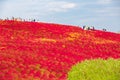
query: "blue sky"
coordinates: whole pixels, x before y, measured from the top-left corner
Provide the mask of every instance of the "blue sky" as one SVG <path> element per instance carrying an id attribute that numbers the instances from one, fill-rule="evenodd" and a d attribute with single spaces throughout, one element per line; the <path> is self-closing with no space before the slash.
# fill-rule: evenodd
<path id="1" fill-rule="evenodd" d="M 42 22 L 49 22 L 62 24 L 66 24 L 80 26 L 82 27 L 83 25 L 94 26 L 95 26 L 96 29 L 100 29 L 105 28 L 109 31 L 116 32 L 120 31 L 120 0 L 0 0 L 0 18 L 4 18 L 3 19 L 7 17 L 11 18 L 12 16 L 16 17 L 20 17 L 26 19 L 37 19 Z"/>

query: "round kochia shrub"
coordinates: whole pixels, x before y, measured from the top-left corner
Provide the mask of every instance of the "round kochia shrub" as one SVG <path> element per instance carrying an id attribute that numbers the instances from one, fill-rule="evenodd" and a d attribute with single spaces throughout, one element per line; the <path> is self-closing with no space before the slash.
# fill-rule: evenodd
<path id="1" fill-rule="evenodd" d="M 120 80 L 120 59 L 109 59 L 105 60 L 101 59 L 95 59 L 93 60 L 86 60 L 83 62 L 77 64 L 73 66 L 69 73 L 68 74 L 68 80 Z"/>

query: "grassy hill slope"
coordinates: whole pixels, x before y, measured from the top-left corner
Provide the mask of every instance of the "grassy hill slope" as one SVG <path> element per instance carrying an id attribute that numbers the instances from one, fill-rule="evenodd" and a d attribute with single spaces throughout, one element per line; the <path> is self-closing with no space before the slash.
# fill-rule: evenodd
<path id="1" fill-rule="evenodd" d="M 27 22 L 7 20 L 8 21 L 2 20 L 0 22 L 0 80 L 66 80 L 67 78 L 67 74 L 71 67 L 78 62 L 80 62 L 86 59 L 90 59 L 101 58 L 105 59 L 110 58 L 116 58 L 114 59 L 120 58 L 120 34 L 113 33 L 109 32 L 105 32 L 97 30 L 93 31 L 86 31 L 80 28 L 81 27 L 66 25 L 54 24 L 38 22 Z"/>

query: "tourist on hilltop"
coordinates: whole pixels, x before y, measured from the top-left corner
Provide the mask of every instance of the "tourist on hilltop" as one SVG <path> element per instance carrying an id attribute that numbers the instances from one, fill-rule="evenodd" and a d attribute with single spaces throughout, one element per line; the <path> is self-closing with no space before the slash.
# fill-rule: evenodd
<path id="1" fill-rule="evenodd" d="M 90 30 L 95 30 L 94 26 L 92 26 L 91 25 Z"/>
<path id="2" fill-rule="evenodd" d="M 35 19 L 33 19 L 33 22 L 35 22 Z"/>
<path id="3" fill-rule="evenodd" d="M 103 27 L 103 31 L 106 31 L 105 27 L 104 29 Z"/>
<path id="4" fill-rule="evenodd" d="M 86 30 L 95 30 L 94 26 L 83 26 L 83 29 Z"/>
<path id="5" fill-rule="evenodd" d="M 89 30 L 90 28 L 87 26 L 83 26 L 84 31 L 85 30 Z"/>

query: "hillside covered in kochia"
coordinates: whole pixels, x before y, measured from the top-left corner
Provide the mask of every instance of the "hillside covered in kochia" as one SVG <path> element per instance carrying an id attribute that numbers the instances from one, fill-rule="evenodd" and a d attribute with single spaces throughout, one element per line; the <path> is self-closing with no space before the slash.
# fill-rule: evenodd
<path id="1" fill-rule="evenodd" d="M 66 25 L 54 24 L 38 22 L 29 22 L 25 21 L 25 22 L 20 21 L 6 20 L 1 20 L 0 23 L 0 80 L 67 80 L 67 74 L 73 65 L 86 59 L 92 59 L 101 58 L 105 59 L 110 58 L 116 58 L 114 59 L 120 58 L 120 34 L 113 33 L 109 32 L 105 32 L 97 30 L 84 30 L 79 27 L 75 26 Z"/>

